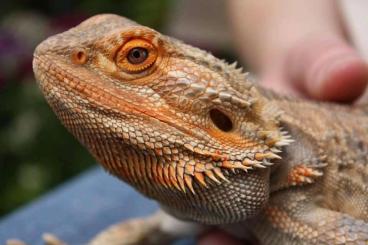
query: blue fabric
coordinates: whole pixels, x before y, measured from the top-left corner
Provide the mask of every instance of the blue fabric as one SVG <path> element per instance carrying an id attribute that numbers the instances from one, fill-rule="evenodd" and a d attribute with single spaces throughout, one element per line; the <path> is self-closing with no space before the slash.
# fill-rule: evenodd
<path id="1" fill-rule="evenodd" d="M 148 215 L 154 212 L 158 207 L 155 202 L 144 197 L 126 184 L 109 175 L 99 168 L 88 171 L 75 179 L 60 187 L 36 201 L 18 210 L 14 213 L 9 215 L 0 221 L 0 244 L 4 244 L 7 239 L 12 238 L 18 238 L 32 245 L 43 245 L 41 237 L 43 233 L 48 232 L 55 234 L 63 240 L 72 245 L 85 243 L 97 233 L 112 224 L 117 223 L 129 218 Z M 176 244 L 193 244 L 193 241 L 181 241 Z"/>

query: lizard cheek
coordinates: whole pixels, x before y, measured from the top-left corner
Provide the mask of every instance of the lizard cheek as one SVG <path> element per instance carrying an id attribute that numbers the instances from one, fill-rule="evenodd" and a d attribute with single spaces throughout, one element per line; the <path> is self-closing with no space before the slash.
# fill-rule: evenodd
<path id="1" fill-rule="evenodd" d="M 74 50 L 71 55 L 71 60 L 74 64 L 79 65 L 85 64 L 88 60 L 88 58 L 87 51 L 81 48 L 78 48 Z"/>

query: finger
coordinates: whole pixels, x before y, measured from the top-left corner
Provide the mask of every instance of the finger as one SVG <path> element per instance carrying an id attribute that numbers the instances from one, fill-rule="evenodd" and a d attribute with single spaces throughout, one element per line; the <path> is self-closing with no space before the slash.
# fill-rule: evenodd
<path id="1" fill-rule="evenodd" d="M 220 231 L 212 231 L 214 232 L 210 232 L 200 237 L 198 241 L 198 245 L 240 245 L 245 244 L 240 241 L 234 238 L 228 234 Z"/>
<path id="2" fill-rule="evenodd" d="M 366 63 L 352 47 L 343 40 L 336 38 L 317 39 L 313 40 L 306 40 L 295 47 L 291 51 L 284 67 L 288 67 L 288 76 L 286 80 L 292 83 L 292 86 L 297 86 L 310 97 L 316 99 L 345 102 L 349 102 L 355 100 L 363 93 L 368 81 L 368 67 Z"/>

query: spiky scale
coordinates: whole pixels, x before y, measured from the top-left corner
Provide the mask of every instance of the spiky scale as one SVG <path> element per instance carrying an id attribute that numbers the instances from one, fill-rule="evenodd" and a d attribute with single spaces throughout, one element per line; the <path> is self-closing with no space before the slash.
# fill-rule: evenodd
<path id="1" fill-rule="evenodd" d="M 205 180 L 205 177 L 203 173 L 199 172 L 195 172 L 194 175 L 195 179 L 203 186 L 208 188 L 208 186 Z"/>
<path id="2" fill-rule="evenodd" d="M 218 184 L 222 183 L 215 177 L 215 176 L 212 170 L 207 170 L 203 173 L 205 173 L 205 175 Z"/>
<path id="3" fill-rule="evenodd" d="M 186 185 L 192 193 L 192 194 L 196 194 L 195 193 L 192 183 L 192 179 L 193 177 L 188 175 L 184 175 L 184 180 L 186 184 Z"/>

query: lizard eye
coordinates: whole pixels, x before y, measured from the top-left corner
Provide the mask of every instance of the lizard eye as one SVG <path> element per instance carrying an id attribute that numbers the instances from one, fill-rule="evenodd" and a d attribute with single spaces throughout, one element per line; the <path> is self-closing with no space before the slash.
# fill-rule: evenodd
<path id="1" fill-rule="evenodd" d="M 142 63 L 146 60 L 148 56 L 148 52 L 147 49 L 143 48 L 134 48 L 129 51 L 127 59 L 132 64 L 138 64 Z"/>
<path id="2" fill-rule="evenodd" d="M 143 39 L 134 39 L 129 41 L 122 46 L 118 52 L 116 56 L 116 62 L 119 67 L 128 72 L 136 73 L 143 71 L 147 69 L 153 65 L 157 58 L 157 49 L 149 42 Z"/>
<path id="3" fill-rule="evenodd" d="M 217 109 L 211 109 L 209 113 L 212 121 L 215 125 L 218 128 L 222 131 L 227 132 L 231 131 L 233 128 L 233 124 L 230 118 L 225 114 L 221 111 Z"/>

